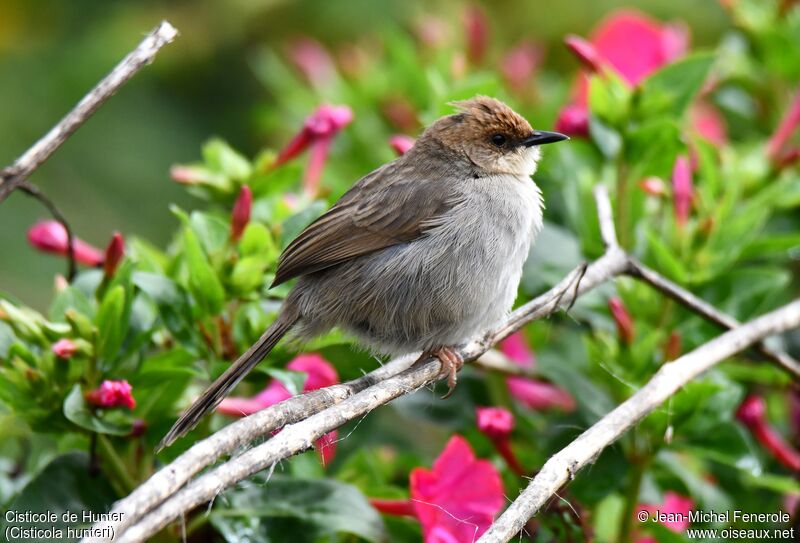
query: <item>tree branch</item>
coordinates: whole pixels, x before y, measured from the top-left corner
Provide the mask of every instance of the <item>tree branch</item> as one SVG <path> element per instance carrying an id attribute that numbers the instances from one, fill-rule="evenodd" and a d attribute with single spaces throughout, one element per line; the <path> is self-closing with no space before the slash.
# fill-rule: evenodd
<path id="1" fill-rule="evenodd" d="M 557 454 L 550 458 L 529 485 L 480 539 L 477 543 L 498 543 L 508 541 L 521 531 L 527 522 L 559 489 L 572 480 L 577 472 L 595 459 L 603 450 L 644 417 L 653 411 L 690 381 L 718 363 L 769 336 L 800 326 L 800 299 L 729 331 L 671 362 L 664 364 L 644 387 L 604 417 Z"/>
<path id="2" fill-rule="evenodd" d="M 377 407 L 439 379 L 440 363 L 437 359 L 429 359 L 401 371 L 409 363 L 409 359 L 393 361 L 358 380 L 292 398 L 230 425 L 195 445 L 171 464 L 160 471 L 128 497 L 120 501 L 113 510 L 122 521 L 96 524 L 95 528 L 112 527 L 116 537 L 113 541 L 143 541 L 183 514 L 212 499 L 220 492 L 259 471 L 272 467 L 282 460 L 312 447 L 316 439 L 347 422 L 364 416 Z M 632 259 L 617 245 L 610 202 L 605 188 L 601 186 L 595 189 L 601 234 L 607 249 L 605 254 L 589 266 L 581 264 L 550 290 L 516 310 L 496 329 L 462 347 L 460 351 L 466 361 L 473 361 L 487 352 L 491 346 L 528 323 L 550 315 L 559 308 L 571 305 L 576 297 L 616 276 L 631 273 Z M 282 425 L 284 431 L 186 484 L 190 478 L 222 456 L 260 437 L 267 436 Z M 658 282 L 682 290 L 656 274 Z M 88 539 L 84 541 L 108 541 L 103 539 Z M 699 357 L 692 353 L 690 362 Z M 699 349 L 706 349 L 713 341 Z M 712 354 L 720 348 L 713 347 Z"/>
<path id="3" fill-rule="evenodd" d="M 4 201 L 29 175 L 52 155 L 98 108 L 143 67 L 151 62 L 159 50 L 177 36 L 177 31 L 170 23 L 163 21 L 101 81 L 57 124 L 46 134 L 23 154 L 9 167 L 0 172 L 0 204 Z"/>

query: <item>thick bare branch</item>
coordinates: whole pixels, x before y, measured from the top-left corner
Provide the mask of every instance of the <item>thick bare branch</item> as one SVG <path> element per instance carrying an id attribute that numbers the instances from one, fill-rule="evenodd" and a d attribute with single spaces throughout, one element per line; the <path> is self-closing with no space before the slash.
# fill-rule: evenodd
<path id="1" fill-rule="evenodd" d="M 54 127 L 16 160 L 12 166 L 0 172 L 0 203 L 37 168 L 52 155 L 55 150 L 96 111 L 99 107 L 144 66 L 150 63 L 161 48 L 172 41 L 177 35 L 177 31 L 170 23 L 163 21 L 94 88 Z"/>
<path id="2" fill-rule="evenodd" d="M 101 524 L 96 527 L 112 526 L 116 535 L 115 543 L 130 541 L 143 541 L 186 512 L 214 498 L 218 493 L 257 472 L 268 468 L 282 460 L 310 448 L 316 439 L 347 422 L 364 416 L 374 409 L 402 395 L 410 393 L 437 380 L 440 375 L 440 362 L 433 358 L 417 364 L 394 376 L 385 379 L 343 401 L 294 424 L 288 425 L 272 439 L 241 454 L 216 469 L 197 478 L 125 531 L 119 529 L 119 523 Z M 471 361 L 482 355 L 494 344 L 528 322 L 548 316 L 560 306 L 567 306 L 571 301 L 570 296 L 565 296 L 585 268 L 582 264 L 553 288 L 512 313 L 504 324 L 481 339 L 474 340 L 459 350 L 466 361 Z M 624 271 L 624 253 L 617 251 L 612 259 L 604 257 L 589 266 L 580 284 L 580 292 L 585 292 Z M 98 539 L 86 541 L 105 541 Z"/>
<path id="3" fill-rule="evenodd" d="M 364 416 L 377 407 L 435 381 L 439 376 L 440 363 L 435 359 L 430 359 L 398 373 L 409 361 L 393 361 L 358 380 L 293 398 L 233 424 L 197 444 L 114 507 L 113 512 L 121 514 L 122 521 L 96 525 L 95 528 L 112 527 L 116 536 L 115 541 L 142 541 L 188 511 L 207 501 L 237 482 L 286 458 L 310 448 L 317 438 L 349 421 Z M 466 361 L 471 361 L 486 353 L 491 346 L 531 321 L 548 316 L 560 307 L 570 306 L 576 297 L 616 276 L 631 272 L 631 258 L 617 245 L 610 205 L 606 191 L 602 188 L 596 190 L 601 231 L 607 250 L 605 255 L 589 266 L 581 265 L 550 290 L 512 313 L 504 323 L 481 339 L 474 340 L 460 350 Z M 280 434 L 183 486 L 191 477 L 220 457 L 287 424 Z M 658 275 L 659 282 L 671 283 Z"/>
<path id="4" fill-rule="evenodd" d="M 663 366 L 644 387 L 604 417 L 561 451 L 549 459 L 528 486 L 481 538 L 477 543 L 498 543 L 508 541 L 521 531 L 527 522 L 558 490 L 572 479 L 579 470 L 591 462 L 607 447 L 645 416 L 653 411 L 690 381 L 723 360 L 772 335 L 800 326 L 800 299 L 729 331 L 689 353 Z"/>

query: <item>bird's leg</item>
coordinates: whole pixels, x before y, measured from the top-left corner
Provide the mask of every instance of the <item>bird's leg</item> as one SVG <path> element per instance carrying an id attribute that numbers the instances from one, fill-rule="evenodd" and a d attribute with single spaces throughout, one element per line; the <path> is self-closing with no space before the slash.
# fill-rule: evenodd
<path id="1" fill-rule="evenodd" d="M 452 347 L 443 346 L 424 350 L 412 366 L 418 364 L 432 357 L 438 358 L 441 363 L 441 370 L 440 375 L 447 375 L 448 391 L 441 399 L 449 398 L 454 391 L 457 383 L 457 372 L 464 366 L 464 360 L 458 350 Z"/>

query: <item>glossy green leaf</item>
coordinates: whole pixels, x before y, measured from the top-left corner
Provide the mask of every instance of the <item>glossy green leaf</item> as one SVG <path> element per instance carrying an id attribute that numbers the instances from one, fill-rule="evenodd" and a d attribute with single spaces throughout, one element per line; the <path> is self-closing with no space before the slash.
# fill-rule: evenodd
<path id="1" fill-rule="evenodd" d="M 651 119 L 657 116 L 666 116 L 674 118 L 678 118 L 682 116 L 695 96 L 700 90 L 715 59 L 714 55 L 710 53 L 696 53 L 663 68 L 647 78 L 641 84 L 640 89 L 635 101 L 635 115 L 640 119 Z"/>
<path id="2" fill-rule="evenodd" d="M 188 271 L 188 287 L 193 296 L 204 314 L 211 315 L 219 313 L 223 306 L 225 294 L 223 288 L 202 247 L 194 231 L 190 228 L 184 228 L 183 245 Z"/>
<path id="3" fill-rule="evenodd" d="M 63 413 L 66 418 L 83 429 L 104 434 L 117 435 L 126 435 L 131 432 L 133 421 L 129 411 L 122 408 L 106 409 L 99 409 L 93 410 L 86 401 L 82 390 L 79 384 L 75 384 L 64 402 Z"/>
<path id="4" fill-rule="evenodd" d="M 119 356 L 121 347 L 127 333 L 127 325 L 125 315 L 126 300 L 125 291 L 122 286 L 117 285 L 106 292 L 98 310 L 95 321 L 98 331 L 96 347 L 96 354 L 101 360 L 114 361 Z"/>

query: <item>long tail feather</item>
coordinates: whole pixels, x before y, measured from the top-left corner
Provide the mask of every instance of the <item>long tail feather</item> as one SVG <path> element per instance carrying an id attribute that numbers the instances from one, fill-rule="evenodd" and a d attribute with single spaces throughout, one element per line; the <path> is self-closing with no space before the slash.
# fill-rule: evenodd
<path id="1" fill-rule="evenodd" d="M 157 451 L 168 446 L 194 428 L 206 413 L 214 409 L 231 390 L 267 355 L 298 320 L 296 312 L 285 308 L 276 320 L 257 341 L 210 386 L 203 393 L 177 421 L 159 444 Z"/>

